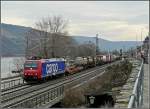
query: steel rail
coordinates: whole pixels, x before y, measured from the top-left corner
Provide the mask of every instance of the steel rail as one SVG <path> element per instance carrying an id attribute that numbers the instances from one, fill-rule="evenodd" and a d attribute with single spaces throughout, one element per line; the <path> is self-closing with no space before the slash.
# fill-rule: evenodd
<path id="1" fill-rule="evenodd" d="M 12 79 L 8 81 L 7 79 L 7 81 L 3 81 L 1 84 L 1 90 L 2 92 L 10 90 L 17 88 L 21 86 L 21 87 L 27 85 L 27 83 L 21 78 L 23 77 L 17 77 L 17 79 L 14 79 L 10 78 Z M 16 83 L 18 80 L 19 82 L 16 84 Z M 20 82 L 21 80 L 22 82 L 23 83 Z M 87 70 L 89 70 L 88 68 Z M 85 69 L 84 71 L 86 71 Z M 91 67 L 91 69 L 92 69 L 92 68 Z M 80 72 L 79 71 L 79 73 L 80 73 Z"/>
<path id="2" fill-rule="evenodd" d="M 95 70 L 97 70 L 91 71 L 91 73 L 90 74 L 93 73 L 94 71 L 96 71 L 100 69 L 107 67 L 108 65 L 105 66 Z M 84 74 L 81 77 L 78 77 L 78 78 L 76 77 L 78 79 L 78 78 L 81 78 L 83 76 L 84 77 L 84 76 L 89 76 L 87 74 Z M 66 81 L 60 84 L 64 84 L 66 82 L 67 83 L 67 81 Z M 68 82 L 72 82 L 69 79 Z M 72 81 L 75 80 L 75 78 L 74 79 L 72 79 Z M 43 93 L 43 91 L 40 92 Z M 31 97 L 28 97 L 28 98 L 31 98 Z M 59 85 L 57 84 L 57 85 Z M 56 85 L 55 85 L 56 86 Z M 47 87 L 47 86 L 46 86 Z M 37 94 L 37 93 L 36 93 Z M 38 93 L 39 94 L 39 93 Z M 35 96 L 35 95 L 34 95 Z M 33 96 L 32 97 L 33 97 Z"/>
<path id="3" fill-rule="evenodd" d="M 41 89 L 38 93 L 38 90 L 35 94 L 35 92 L 29 96 L 24 99 L 21 100 L 21 102 L 19 101 L 17 104 L 16 102 L 14 105 L 14 106 L 13 105 L 10 105 L 10 107 L 13 107 L 19 103 L 20 105 L 20 103 L 27 102 L 29 100 L 37 97 L 38 96 L 39 96 L 44 93 L 48 92 L 50 90 L 57 88 L 57 87 L 65 85 L 70 84 L 73 82 L 78 81 L 80 79 L 85 78 L 89 76 L 98 70 L 99 69 L 89 72 L 91 73 L 80 75 L 82 76 L 77 76 L 77 77 L 70 79 L 72 80 L 67 80 L 63 82 L 61 82 L 57 84 L 52 86 L 45 89 L 42 89 L 42 92 Z"/>
<path id="4" fill-rule="evenodd" d="M 21 95 L 26 92 L 27 94 L 28 91 L 23 90 L 23 93 L 18 94 L 20 92 L 21 92 L 22 89 L 26 89 L 24 88 L 20 88 L 19 86 L 19 89 L 13 89 L 5 91 L 3 91 L 1 95 L 2 95 L 2 100 L 3 98 L 2 102 L 6 102 L 5 101 L 13 99 L 13 98 Z M 93 70 L 93 68 L 91 69 L 89 69 L 82 72 L 77 73 L 73 75 L 69 75 L 69 76 L 63 78 L 63 77 L 56 80 L 47 81 L 46 83 L 47 84 L 47 82 L 49 82 L 51 83 L 48 83 L 49 85 L 53 85 L 59 82 L 61 82 L 65 80 L 73 77 L 76 76 L 80 75 L 82 73 L 83 75 L 83 72 L 86 73 Z M 35 87 L 34 86 L 36 85 L 32 86 L 30 85 L 26 85 L 24 86 L 20 86 L 23 87 L 28 87 L 26 88 L 34 87 L 33 89 L 35 90 Z M 45 84 L 44 82 L 43 84 L 39 84 L 41 85 Z M 9 96 L 11 97 L 6 97 Z M 28 90 L 27 88 L 26 90 Z M 18 93 L 17 92 L 18 90 Z"/>
<path id="5" fill-rule="evenodd" d="M 55 80 L 52 80 L 50 81 L 50 85 L 56 84 L 58 82 L 64 81 L 65 79 L 68 79 L 68 77 L 70 78 L 72 78 L 73 76 L 77 76 L 80 75 L 82 73 L 83 74 L 83 72 L 86 73 L 93 70 L 94 68 L 91 68 L 92 69 L 84 70 L 85 71 L 80 72 L 73 75 L 69 75 L 68 77 L 65 77 L 65 78 L 59 78 L 60 81 L 54 82 Z M 23 87 L 23 88 L 21 88 L 19 87 L 19 88 L 11 89 L 12 90 L 2 91 L 3 93 L 2 93 L 2 97 L 3 95 L 9 95 L 9 93 L 11 93 L 11 95 L 17 95 L 12 92 L 20 91 L 25 88 L 24 87 L 33 87 L 30 85 L 27 84 L 26 85 L 20 87 Z M 100 67 L 106 66 L 104 65 Z M 71 76 L 71 77 L 69 77 L 69 76 Z M 9 99 L 11 99 L 10 97 Z M 54 83 L 51 82 L 54 82 Z M 23 94 L 21 93 L 21 94 Z M 62 79 L 62 80 L 61 80 Z M 49 82 L 49 81 L 48 81 Z M 41 85 L 41 84 L 40 84 Z M 4 98 L 5 98 L 5 97 Z M 7 98 L 7 97 L 6 97 Z"/>
<path id="6" fill-rule="evenodd" d="M 36 95 L 37 93 L 34 92 L 40 92 L 43 93 L 44 92 L 45 89 L 43 88 L 46 88 L 50 85 L 48 84 L 40 88 L 37 87 L 39 89 L 35 89 L 37 88 L 31 88 L 35 90 L 31 90 L 23 91 L 26 93 L 20 93 L 19 95 L 15 95 L 15 97 L 11 96 L 10 98 L 7 98 L 3 100 L 2 99 L 2 103 L 7 101 L 9 102 L 11 102 L 7 100 L 12 100 L 17 97 L 21 97 L 22 99 L 22 96 L 26 96 L 26 94 L 30 95 L 32 95 L 31 91 L 32 92 L 35 93 L 32 97 Z M 71 79 L 67 78 L 66 77 L 66 82 L 70 81 L 71 82 L 74 80 L 75 82 L 76 79 L 73 79 L 76 77 L 81 78 L 83 76 L 87 76 L 89 74 L 86 73 L 81 75 L 75 76 L 75 77 Z M 57 82 L 58 84 L 61 83 L 61 84 L 64 83 L 64 80 L 59 81 L 61 82 L 56 81 L 56 84 L 52 84 L 52 88 L 53 86 L 57 86 Z M 30 96 L 29 97 L 25 97 L 25 98 L 29 98 Z M 29 94 L 28 94 L 29 92 L 31 93 Z M 37 90 L 40 89 L 42 89 L 40 90 Z M 80 77 L 78 76 L 82 76 Z M 95 71 L 95 70 L 94 69 L 94 71 Z M 93 71 L 92 70 L 92 72 L 93 72 Z M 44 90 L 42 91 L 41 90 Z M 38 94 L 39 94 L 40 93 L 38 93 Z M 13 93 L 13 95 L 14 95 L 14 94 Z"/>

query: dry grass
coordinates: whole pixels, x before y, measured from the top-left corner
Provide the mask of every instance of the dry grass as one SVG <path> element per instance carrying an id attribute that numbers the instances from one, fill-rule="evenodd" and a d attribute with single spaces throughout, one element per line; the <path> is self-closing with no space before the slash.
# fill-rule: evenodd
<path id="1" fill-rule="evenodd" d="M 83 85 L 76 89 L 71 89 L 65 92 L 65 94 L 64 98 L 62 102 L 63 106 L 67 108 L 71 108 L 80 107 L 80 106 L 85 104 L 85 99 L 84 94 L 90 92 L 97 90 L 104 89 L 110 89 L 110 90 L 115 86 L 119 86 L 125 84 L 126 81 L 129 76 L 132 69 L 132 65 L 128 61 L 124 61 L 123 63 L 117 65 L 113 65 L 113 66 L 107 68 L 106 72 L 101 76 L 96 78 L 97 79 L 92 80 L 84 85 Z"/>
<path id="2" fill-rule="evenodd" d="M 84 96 L 84 90 L 81 88 L 77 89 L 71 89 L 65 92 L 65 96 L 62 102 L 63 106 L 69 108 L 75 108 L 83 104 L 84 104 L 85 99 Z"/>

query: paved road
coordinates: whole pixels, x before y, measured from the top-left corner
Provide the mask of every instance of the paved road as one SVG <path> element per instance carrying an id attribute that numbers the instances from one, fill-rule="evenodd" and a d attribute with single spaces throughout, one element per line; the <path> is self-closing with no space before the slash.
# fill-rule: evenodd
<path id="1" fill-rule="evenodd" d="M 149 93 L 150 95 L 149 90 L 150 87 L 149 84 L 150 86 L 149 81 L 150 83 L 149 78 L 149 65 L 148 64 L 144 64 L 144 90 L 143 95 L 144 93 L 143 100 L 144 100 L 143 103 L 143 108 L 148 108 L 149 109 L 150 108 L 149 103 Z"/>

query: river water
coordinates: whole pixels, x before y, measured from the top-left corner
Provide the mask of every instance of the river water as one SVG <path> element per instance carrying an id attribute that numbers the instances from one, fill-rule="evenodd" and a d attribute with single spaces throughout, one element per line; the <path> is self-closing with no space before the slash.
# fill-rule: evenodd
<path id="1" fill-rule="evenodd" d="M 23 66 L 25 59 L 24 57 L 1 57 L 1 78 L 4 78 L 14 76 L 19 74 L 15 73 L 12 73 L 12 70 L 15 70 L 23 68 Z"/>

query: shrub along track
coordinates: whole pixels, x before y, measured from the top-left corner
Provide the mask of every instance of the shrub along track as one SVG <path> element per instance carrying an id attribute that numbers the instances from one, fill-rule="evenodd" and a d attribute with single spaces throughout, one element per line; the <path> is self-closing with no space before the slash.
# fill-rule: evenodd
<path id="1" fill-rule="evenodd" d="M 99 92 L 104 91 L 102 90 L 107 90 L 112 91 L 114 99 L 115 101 L 115 96 L 116 92 L 113 92 L 112 89 L 114 87 L 122 86 L 126 81 L 130 74 L 132 69 L 132 64 L 126 61 L 125 61 L 120 64 L 114 65 L 113 65 L 107 68 L 107 69 L 103 75 L 98 77 L 91 81 L 83 85 L 78 88 L 71 89 L 65 92 L 65 95 L 61 105 L 66 108 L 79 107 L 85 105 L 85 99 L 84 94 L 91 92 L 95 92 L 97 90 Z"/>

